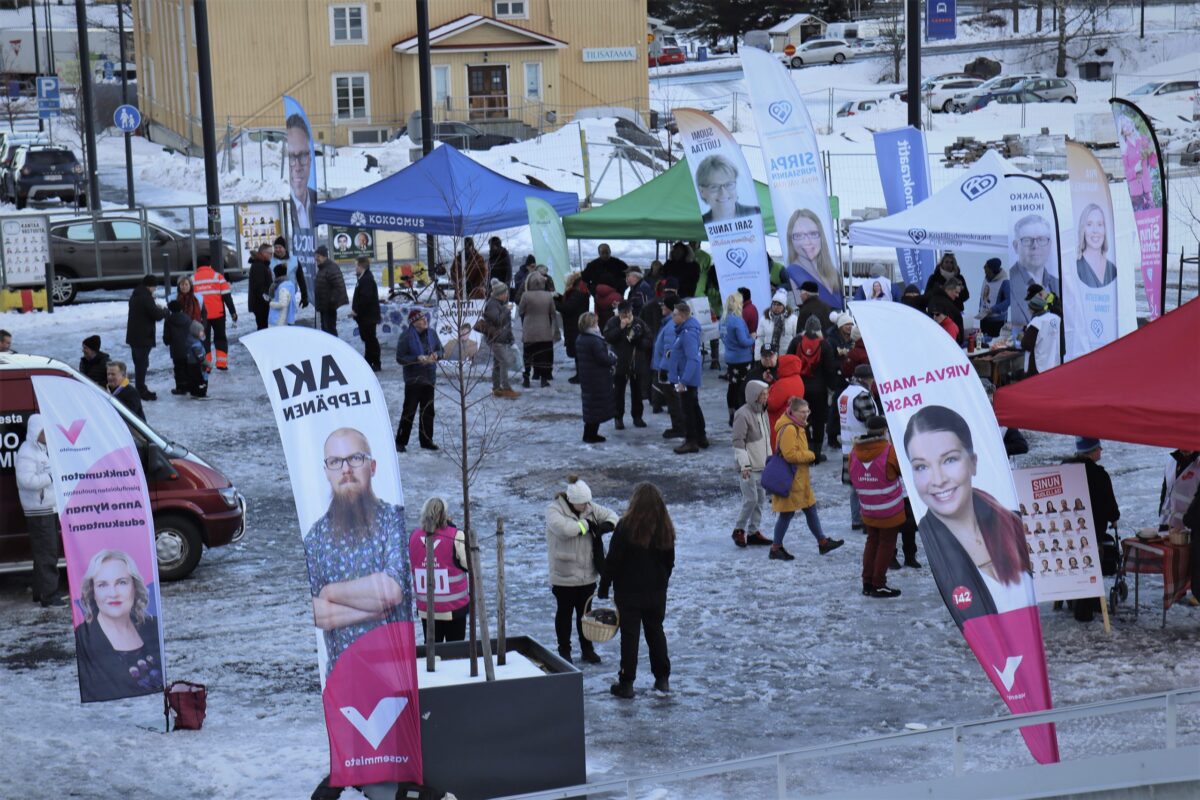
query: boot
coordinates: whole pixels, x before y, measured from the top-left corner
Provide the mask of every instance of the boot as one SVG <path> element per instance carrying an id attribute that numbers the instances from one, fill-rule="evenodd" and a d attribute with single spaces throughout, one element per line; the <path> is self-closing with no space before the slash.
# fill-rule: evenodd
<path id="1" fill-rule="evenodd" d="M 524 374 L 522 381 L 522 385 L 525 389 L 531 388 L 531 383 L 529 374 Z"/>
<path id="2" fill-rule="evenodd" d="M 901 569 L 901 564 L 897 557 L 894 556 L 889 566 L 889 570 L 896 570 Z"/>
<path id="3" fill-rule="evenodd" d="M 570 664 L 574 663 L 572 659 L 571 653 L 570 649 L 564 649 L 560 648 L 558 651 L 559 656 L 565 661 Z"/>
<path id="4" fill-rule="evenodd" d="M 907 568 L 913 568 L 920 569 L 923 565 L 914 557 L 904 559 L 903 566 Z"/>
<path id="5" fill-rule="evenodd" d="M 646 428 L 647 426 L 646 422 L 641 418 L 636 418 L 632 421 L 635 428 Z"/>
<path id="6" fill-rule="evenodd" d="M 632 682 L 619 681 L 610 685 L 610 693 L 617 697 L 624 699 L 633 699 L 635 695 Z"/>
<path id="7" fill-rule="evenodd" d="M 742 529 L 733 529 L 732 538 L 736 546 L 740 548 L 745 548 L 747 545 L 745 531 Z"/>
<path id="8" fill-rule="evenodd" d="M 844 544 L 843 540 L 827 538 L 819 543 L 819 552 L 822 556 L 840 547 Z"/>
<path id="9" fill-rule="evenodd" d="M 769 553 L 769 560 L 781 560 L 788 561 L 793 560 L 796 558 L 792 555 L 781 546 L 777 547 L 772 547 Z"/>
<path id="10" fill-rule="evenodd" d="M 592 647 L 582 649 L 581 657 L 584 662 L 591 664 L 599 664 L 603 662 L 600 657 Z"/>
<path id="11" fill-rule="evenodd" d="M 664 693 L 670 693 L 669 679 L 666 677 L 661 677 L 655 679 L 654 686 L 654 690 Z"/>
<path id="12" fill-rule="evenodd" d="M 895 598 L 901 596 L 901 590 L 899 589 L 886 586 L 874 587 L 868 595 L 873 598 Z"/>
<path id="13" fill-rule="evenodd" d="M 548 388 L 551 384 L 550 379 L 543 377 L 540 381 L 540 388 Z"/>
<path id="14" fill-rule="evenodd" d="M 690 441 L 686 441 L 681 446 L 674 448 L 674 452 L 679 455 L 698 453 L 700 449 L 697 443 Z"/>
<path id="15" fill-rule="evenodd" d="M 582 439 L 583 442 L 592 444 L 599 443 L 603 443 L 607 441 L 606 437 L 604 437 L 598 434 L 590 435 L 585 434 Z"/>
<path id="16" fill-rule="evenodd" d="M 664 431 L 662 435 L 664 439 L 681 438 L 685 437 L 684 433 L 673 428 L 669 428 Z"/>
<path id="17" fill-rule="evenodd" d="M 746 540 L 747 545 L 758 546 L 773 544 L 772 540 L 767 538 L 759 531 L 754 531 Z"/>
<path id="18" fill-rule="evenodd" d="M 625 425 L 622 418 L 618 418 L 614 420 L 614 428 L 617 430 L 625 430 Z"/>

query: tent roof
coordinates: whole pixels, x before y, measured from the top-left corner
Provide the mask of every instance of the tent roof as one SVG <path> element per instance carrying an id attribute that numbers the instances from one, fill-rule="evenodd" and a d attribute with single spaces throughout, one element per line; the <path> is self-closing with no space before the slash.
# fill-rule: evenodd
<path id="1" fill-rule="evenodd" d="M 890 247 L 979 252 L 1002 256 L 1010 253 L 1009 237 L 1010 205 L 1004 175 L 1022 172 L 997 153 L 989 149 L 961 178 L 910 208 L 881 218 L 852 224 L 849 230 L 849 244 L 854 245 L 877 245 Z"/>
<path id="2" fill-rule="evenodd" d="M 699 204 L 686 160 L 681 159 L 666 171 L 631 192 L 601 206 L 562 219 L 567 237 L 581 239 L 707 240 Z M 775 232 L 773 211 L 768 186 L 756 181 L 755 187 L 767 235 Z"/>
<path id="3" fill-rule="evenodd" d="M 561 214 L 572 214 L 578 210 L 578 198 L 576 194 L 537 188 L 505 177 L 479 164 L 449 145 L 442 144 L 425 157 L 394 174 L 352 193 L 317 206 L 315 222 L 438 235 L 461 236 L 495 231 L 529 224 L 525 197 L 533 196 L 545 200 Z"/>
<path id="4" fill-rule="evenodd" d="M 1200 364 L 1195 355 L 1195 345 L 1200 339 L 1200 299 L 1195 299 L 1140 329 L 1082 357 L 1018 383 L 998 389 L 993 407 L 1000 423 L 1007 426 L 1166 447 L 1200 450 Z"/>

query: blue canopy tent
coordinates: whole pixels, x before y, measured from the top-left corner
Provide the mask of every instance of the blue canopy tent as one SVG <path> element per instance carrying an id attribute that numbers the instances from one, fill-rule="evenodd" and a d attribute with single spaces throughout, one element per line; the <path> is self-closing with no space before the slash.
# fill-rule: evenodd
<path id="1" fill-rule="evenodd" d="M 538 188 L 507 178 L 477 163 L 449 145 L 441 144 L 431 153 L 397 173 L 357 191 L 316 206 L 316 222 L 433 235 L 462 236 L 528 225 L 526 197 L 542 198 L 564 216 L 578 212 L 577 194 Z"/>

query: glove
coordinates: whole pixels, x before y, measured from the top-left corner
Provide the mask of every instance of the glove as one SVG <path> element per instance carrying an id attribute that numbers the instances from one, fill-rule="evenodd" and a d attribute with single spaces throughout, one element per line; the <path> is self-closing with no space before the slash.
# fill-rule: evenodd
<path id="1" fill-rule="evenodd" d="M 306 308 L 310 305 L 308 299 L 306 296 L 302 296 L 299 303 L 299 308 Z"/>
<path id="2" fill-rule="evenodd" d="M 593 533 L 603 534 L 610 533 L 615 529 L 615 524 L 609 521 L 604 521 L 596 524 L 596 525 L 592 530 Z"/>

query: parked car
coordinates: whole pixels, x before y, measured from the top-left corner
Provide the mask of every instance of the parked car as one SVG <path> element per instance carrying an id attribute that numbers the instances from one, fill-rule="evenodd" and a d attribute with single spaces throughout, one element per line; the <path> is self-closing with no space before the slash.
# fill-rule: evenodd
<path id="1" fill-rule="evenodd" d="M 65 203 L 77 204 L 85 195 L 83 187 L 84 177 L 82 165 L 70 149 L 62 146 L 23 144 L 16 148 L 10 165 L 4 175 L 3 193 L 5 198 L 14 202 L 18 209 L 25 208 L 29 202 L 41 202 L 51 197 Z"/>
<path id="2" fill-rule="evenodd" d="M 650 67 L 674 64 L 681 64 L 686 62 L 686 53 L 679 47 L 663 47 L 661 53 L 657 58 L 651 54 L 648 58 L 648 63 Z"/>
<path id="3" fill-rule="evenodd" d="M 145 274 L 143 259 L 143 222 L 136 217 L 107 216 L 94 220 L 90 217 L 52 221 L 50 232 L 50 253 L 55 273 L 51 295 L 56 306 L 72 303 L 80 290 L 109 289 L 135 286 Z M 161 275 L 164 253 L 169 265 L 172 280 L 195 271 L 190 236 L 152 223 L 146 223 L 146 234 L 154 272 Z M 233 282 L 244 278 L 244 270 L 231 244 L 226 241 L 223 259 L 226 278 Z M 209 239 L 198 235 L 194 243 L 197 258 L 209 255 Z"/>
<path id="4" fill-rule="evenodd" d="M 860 100 L 847 102 L 842 105 L 837 112 L 837 117 L 849 117 L 875 108 L 881 101 L 878 99 L 871 99 L 867 100 Z"/>
<path id="5" fill-rule="evenodd" d="M 841 63 L 854 56 L 854 52 L 846 41 L 839 39 L 814 39 L 806 42 L 797 47 L 794 56 L 783 56 L 784 63 L 792 68 L 798 68 L 805 65 L 828 63 Z"/>
<path id="6" fill-rule="evenodd" d="M 245 500 L 224 474 L 187 448 L 159 434 L 112 397 L 65 363 L 47 357 L 6 353 L 0 355 L 0 573 L 25 571 L 31 568 L 31 554 L 24 515 L 18 499 L 15 477 L 15 452 L 24 438 L 26 420 L 39 410 L 30 378 L 36 374 L 71 378 L 89 386 L 117 411 L 130 430 L 145 472 L 154 523 L 160 579 L 170 581 L 187 577 L 199 563 L 203 549 L 239 542 L 245 534 Z"/>
<path id="7" fill-rule="evenodd" d="M 949 112 L 953 109 L 956 96 L 979 86 L 984 81 L 974 78 L 957 78 L 933 82 L 923 93 L 927 105 L 933 111 Z"/>
<path id="8" fill-rule="evenodd" d="M 932 85 L 940 81 L 944 81 L 958 79 L 972 79 L 972 76 L 962 72 L 955 72 L 951 73 L 944 73 L 922 79 L 920 85 L 921 92 L 923 96 Z M 890 98 L 899 100 L 903 102 L 907 102 L 907 87 L 890 93 Z"/>
<path id="9" fill-rule="evenodd" d="M 1026 89 L 1016 88 L 993 94 L 991 102 L 1003 105 L 1006 104 L 1024 104 L 1056 102 L 1038 93 Z"/>
<path id="10" fill-rule="evenodd" d="M 1129 93 L 1127 97 L 1147 97 L 1188 92 L 1195 92 L 1200 90 L 1200 82 L 1193 80 L 1178 80 L 1176 81 L 1157 81 L 1144 84 Z"/>
<path id="11" fill-rule="evenodd" d="M 1037 77 L 1039 78 L 1028 79 L 1013 86 L 1012 88 L 1036 93 L 1047 102 L 1062 102 L 1077 103 L 1077 98 L 1076 88 L 1070 80 L 1063 78 L 1057 78 Z"/>
<path id="12" fill-rule="evenodd" d="M 1042 76 L 1035 74 L 1011 74 L 997 76 L 986 81 L 972 89 L 955 98 L 954 108 L 961 113 L 977 110 L 984 107 L 990 102 L 994 93 L 1010 89 L 1023 81 L 1040 79 Z"/>

